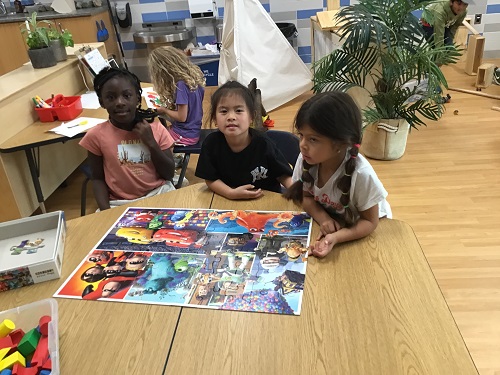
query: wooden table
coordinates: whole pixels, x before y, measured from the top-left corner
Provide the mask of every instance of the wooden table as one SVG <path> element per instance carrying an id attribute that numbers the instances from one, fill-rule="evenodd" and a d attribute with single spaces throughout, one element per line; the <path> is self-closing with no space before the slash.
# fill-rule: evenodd
<path id="1" fill-rule="evenodd" d="M 59 306 L 60 351 L 62 374 L 110 373 L 115 374 L 256 374 L 260 375 L 275 374 L 478 374 L 472 360 L 412 230 L 407 224 L 396 220 L 382 220 L 376 231 L 367 238 L 337 247 L 333 254 L 321 261 L 311 257 L 308 267 L 301 316 L 292 316 L 148 305 L 57 299 Z M 125 209 L 117 208 L 69 221 L 62 279 L 0 294 L 0 311 L 51 296 Z M 299 210 L 297 206 L 268 191 L 263 198 L 253 201 L 230 201 L 210 193 L 202 183 L 160 196 L 146 199 L 133 205 L 140 207 L 243 209 L 258 210 Z"/>
<path id="2" fill-rule="evenodd" d="M 155 375 L 163 373 L 167 355 L 181 311 L 181 307 L 139 304 L 109 303 L 58 298 L 59 314 L 59 347 L 61 367 L 61 375 L 99 374 L 122 375 L 136 374 L 145 375 Z M 60 279 L 14 290 L 0 293 L 0 311 L 51 297 L 124 211 L 123 206 L 75 219 L 67 222 L 67 233 L 63 266 L 63 273 Z M 141 207 L 203 208 L 210 206 L 213 196 L 202 183 L 156 197 L 145 199 L 139 203 Z"/>

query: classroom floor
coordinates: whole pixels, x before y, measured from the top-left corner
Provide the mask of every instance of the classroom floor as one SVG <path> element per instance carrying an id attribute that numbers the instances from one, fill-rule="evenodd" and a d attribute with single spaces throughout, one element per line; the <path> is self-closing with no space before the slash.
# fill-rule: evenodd
<path id="1" fill-rule="evenodd" d="M 409 135 L 406 153 L 401 159 L 391 162 L 371 160 L 372 164 L 389 193 L 388 200 L 392 206 L 394 218 L 408 222 L 413 228 L 475 363 L 482 375 L 500 375 L 500 357 L 497 352 L 500 345 L 500 229 L 500 150 L 500 112 L 491 110 L 491 106 L 500 106 L 500 100 L 449 90 L 445 90 L 452 98 L 443 117 L 437 122 L 413 131 Z M 48 210 L 64 209 L 69 220 L 80 215 L 80 191 L 83 175 L 77 171 L 68 178 L 66 187 L 58 189 L 45 203 Z M 294 116 L 301 103 L 312 94 L 306 93 L 271 113 L 278 130 L 291 130 Z M 464 62 L 455 65 L 443 67 L 443 71 L 448 80 L 450 86 L 474 91 L 475 77 L 464 74 Z M 198 156 L 192 155 L 187 174 L 190 183 L 203 182 L 193 176 Z M 87 212 L 92 212 L 97 208 L 89 184 Z M 500 87 L 494 85 L 481 92 L 500 96 Z M 208 87 L 205 98 L 206 106 L 212 89 Z M 500 60 L 485 61 L 500 66 Z"/>

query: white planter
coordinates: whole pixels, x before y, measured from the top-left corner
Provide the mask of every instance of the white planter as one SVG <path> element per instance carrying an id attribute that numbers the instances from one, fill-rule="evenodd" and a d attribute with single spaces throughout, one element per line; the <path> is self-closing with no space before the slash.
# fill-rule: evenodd
<path id="1" fill-rule="evenodd" d="M 367 157 L 380 160 L 395 160 L 401 158 L 405 151 L 410 126 L 404 119 L 384 119 L 378 123 L 370 124 L 364 128 L 363 138 L 361 148 L 361 152 Z"/>

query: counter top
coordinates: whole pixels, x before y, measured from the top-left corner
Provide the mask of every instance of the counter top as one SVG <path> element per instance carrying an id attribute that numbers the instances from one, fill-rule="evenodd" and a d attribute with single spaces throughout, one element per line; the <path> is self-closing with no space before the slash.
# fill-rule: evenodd
<path id="1" fill-rule="evenodd" d="M 108 10 L 108 6 L 102 6 L 100 7 L 96 7 L 80 9 L 77 9 L 75 13 L 70 13 L 64 14 L 58 13 L 54 11 L 49 11 L 37 13 L 37 20 L 45 20 L 66 18 L 70 18 L 90 16 L 104 12 Z M 21 22 L 25 21 L 28 16 L 28 13 L 15 13 L 4 16 L 0 16 L 0 24 L 5 23 Z"/>

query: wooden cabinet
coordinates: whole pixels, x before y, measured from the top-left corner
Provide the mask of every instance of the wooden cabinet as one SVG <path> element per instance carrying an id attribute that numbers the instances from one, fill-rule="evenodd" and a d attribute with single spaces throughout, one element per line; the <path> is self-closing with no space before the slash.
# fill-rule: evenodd
<path id="1" fill-rule="evenodd" d="M 1 55 L 0 60 L 0 75 L 1 75 L 18 68 L 29 61 L 27 50 L 21 30 L 21 26 L 25 25 L 14 21 L 14 23 L 4 23 L 0 24 L 0 46 Z"/>
<path id="2" fill-rule="evenodd" d="M 109 34 L 109 39 L 104 42 L 105 44 L 108 55 L 114 55 L 119 63 L 121 62 L 121 54 L 120 54 L 117 40 L 113 25 L 110 18 L 109 13 L 107 11 L 90 16 L 69 18 L 62 18 L 54 20 L 57 23 L 61 23 L 62 27 L 69 30 L 72 34 L 75 43 L 93 43 L 98 42 L 97 37 L 97 29 L 96 22 L 104 21 L 105 26 Z"/>
<path id="3" fill-rule="evenodd" d="M 116 61 L 120 64 L 122 60 L 114 28 L 109 14 L 106 10 L 102 12 L 92 15 L 77 17 L 72 17 L 64 18 L 62 14 L 60 18 L 49 20 L 56 23 L 60 23 L 62 27 L 68 29 L 72 34 L 75 43 L 97 43 L 97 30 L 96 21 L 103 21 L 109 33 L 109 38 L 105 43 L 107 54 L 116 56 Z M 21 32 L 21 28 L 24 27 L 24 23 L 15 22 L 9 23 L 0 23 L 0 52 L 0 76 L 4 74 L 20 67 L 25 63 L 29 61 L 26 45 L 24 41 L 24 37 Z M 43 19 L 43 12 L 38 18 Z"/>

